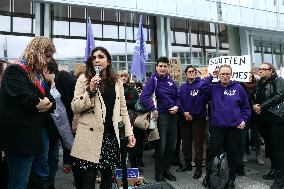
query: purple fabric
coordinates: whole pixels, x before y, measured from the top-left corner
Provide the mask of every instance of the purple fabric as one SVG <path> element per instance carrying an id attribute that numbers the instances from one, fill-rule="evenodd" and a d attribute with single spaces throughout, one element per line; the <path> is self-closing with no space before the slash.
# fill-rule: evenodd
<path id="1" fill-rule="evenodd" d="M 246 93 L 243 88 L 238 82 L 234 81 L 230 81 L 230 83 L 225 87 L 221 85 L 220 81 L 217 83 L 212 85 L 212 81 L 213 77 L 211 76 L 205 78 L 204 83 L 200 87 L 201 92 L 208 92 L 211 96 L 211 125 L 214 127 L 235 127 L 239 125 L 243 120 L 247 123 L 251 115 L 251 110 Z"/>
<path id="2" fill-rule="evenodd" d="M 143 30 L 142 23 L 142 14 L 140 17 L 138 32 L 135 46 L 133 56 L 131 69 L 131 73 L 136 76 L 138 81 L 142 81 L 143 77 L 144 78 L 146 71 L 145 67 L 145 63 L 148 59 L 148 54 L 146 48 L 146 44 L 144 40 Z"/>
<path id="3" fill-rule="evenodd" d="M 87 25 L 87 36 L 86 43 L 85 52 L 84 61 L 86 62 L 88 58 L 90 53 L 93 49 L 95 46 L 94 38 L 93 33 L 92 26 L 90 18 L 88 18 Z"/>
<path id="4" fill-rule="evenodd" d="M 205 93 L 200 91 L 199 88 L 202 84 L 204 81 L 197 77 L 191 84 L 187 81 L 186 83 L 182 84 L 179 91 L 180 103 L 181 104 L 180 111 L 182 114 L 182 118 L 184 117 L 183 114 L 185 112 L 189 112 L 189 113 L 195 121 L 195 119 L 198 119 L 205 118 L 206 116 L 206 105 L 208 101 L 208 95 Z"/>
<path id="5" fill-rule="evenodd" d="M 174 81 L 167 75 L 168 76 L 160 76 L 156 73 L 150 77 L 145 84 L 140 98 L 142 103 L 143 104 L 144 104 L 147 110 L 150 111 L 156 110 L 151 97 L 155 89 L 156 82 L 155 80 L 155 76 L 157 79 L 156 93 L 157 107 L 158 112 L 167 113 L 169 113 L 169 109 L 175 106 L 176 106 L 180 107 L 179 100 L 178 90 L 176 85 Z"/>

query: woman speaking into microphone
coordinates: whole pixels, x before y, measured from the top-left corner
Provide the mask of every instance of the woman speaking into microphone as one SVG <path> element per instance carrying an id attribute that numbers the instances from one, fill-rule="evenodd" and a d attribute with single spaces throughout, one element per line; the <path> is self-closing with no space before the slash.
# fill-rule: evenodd
<path id="1" fill-rule="evenodd" d="M 125 125 L 125 136 L 128 137 L 128 147 L 133 147 L 135 144 L 135 140 L 129 118 L 125 101 L 123 84 L 112 70 L 112 64 L 111 57 L 107 49 L 100 47 L 96 47 L 91 52 L 86 64 L 85 73 L 81 75 L 78 79 L 75 87 L 74 98 L 71 105 L 72 109 L 75 114 L 80 114 L 75 138 L 72 149 L 71 154 L 75 159 L 72 165 L 77 168 L 74 173 L 76 189 L 90 189 L 95 187 L 96 176 L 99 170 L 101 174 L 101 189 L 110 189 L 112 186 L 112 171 L 120 165 L 119 136 L 118 123 L 122 121 Z M 99 67 L 100 72 L 98 72 L 98 66 Z"/>

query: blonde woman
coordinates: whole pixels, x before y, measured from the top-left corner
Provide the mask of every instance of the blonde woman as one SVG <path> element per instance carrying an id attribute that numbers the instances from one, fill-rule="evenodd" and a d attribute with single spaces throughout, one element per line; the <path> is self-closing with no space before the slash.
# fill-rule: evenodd
<path id="1" fill-rule="evenodd" d="M 55 48 L 52 42 L 47 37 L 35 37 L 27 46 L 19 63 L 10 65 L 6 70 L 3 76 L 0 94 L 0 147 L 6 152 L 9 169 L 9 174 L 8 189 L 26 189 L 31 172 L 37 175 L 40 181 L 45 180 L 48 176 L 48 172 L 47 159 L 44 163 L 42 159 L 47 152 L 45 147 L 47 134 L 45 129 L 47 116 L 55 107 L 55 102 L 50 94 L 44 81 L 42 71 L 46 64 L 55 52 Z M 42 182 L 41 184 L 47 184 Z"/>
<path id="2" fill-rule="evenodd" d="M 87 61 L 85 73 L 81 75 L 78 79 L 75 87 L 74 98 L 71 105 L 72 109 L 75 114 L 79 114 L 77 129 L 75 138 L 71 152 L 71 155 L 76 158 L 73 163 L 73 172 L 75 180 L 76 189 L 94 189 L 97 172 L 100 171 L 101 175 L 101 184 L 100 188 L 105 189 L 110 189 L 112 186 L 112 174 L 114 169 L 119 166 L 120 162 L 119 141 L 118 123 L 122 121 L 125 125 L 125 136 L 128 137 L 128 147 L 133 147 L 135 144 L 135 140 L 129 118 L 124 95 L 123 83 L 118 79 L 112 68 L 111 57 L 107 49 L 101 47 L 97 47 L 91 52 Z M 96 74 L 95 69 L 98 65 L 100 69 L 100 74 Z"/>

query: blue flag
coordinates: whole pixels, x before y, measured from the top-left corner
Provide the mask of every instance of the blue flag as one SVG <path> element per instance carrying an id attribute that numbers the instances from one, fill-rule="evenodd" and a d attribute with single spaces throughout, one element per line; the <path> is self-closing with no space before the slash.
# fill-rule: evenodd
<path id="1" fill-rule="evenodd" d="M 91 21 L 90 16 L 87 21 L 87 34 L 86 45 L 85 52 L 84 61 L 86 62 L 88 58 L 89 54 L 93 49 L 95 46 L 94 38 L 93 33 Z"/>
<path id="2" fill-rule="evenodd" d="M 135 46 L 133 56 L 131 69 L 131 73 L 137 77 L 138 81 L 142 81 L 143 77 L 144 78 L 146 71 L 145 67 L 145 63 L 148 59 L 148 54 L 146 48 L 146 44 L 144 40 L 143 30 L 142 23 L 142 15 L 140 15 L 140 18 L 138 32 Z"/>

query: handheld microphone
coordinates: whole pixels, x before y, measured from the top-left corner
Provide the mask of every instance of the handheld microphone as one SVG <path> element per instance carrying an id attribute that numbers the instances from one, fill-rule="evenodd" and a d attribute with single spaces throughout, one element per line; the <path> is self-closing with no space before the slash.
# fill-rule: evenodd
<path id="1" fill-rule="evenodd" d="M 96 65 L 94 69 L 95 69 L 95 75 L 98 76 L 100 75 L 100 66 L 98 65 Z M 99 83 L 98 81 L 97 84 Z"/>
<path id="2" fill-rule="evenodd" d="M 99 76 L 100 74 L 100 66 L 98 65 L 96 65 L 94 69 L 95 69 L 95 73 L 97 73 L 94 75 Z"/>

